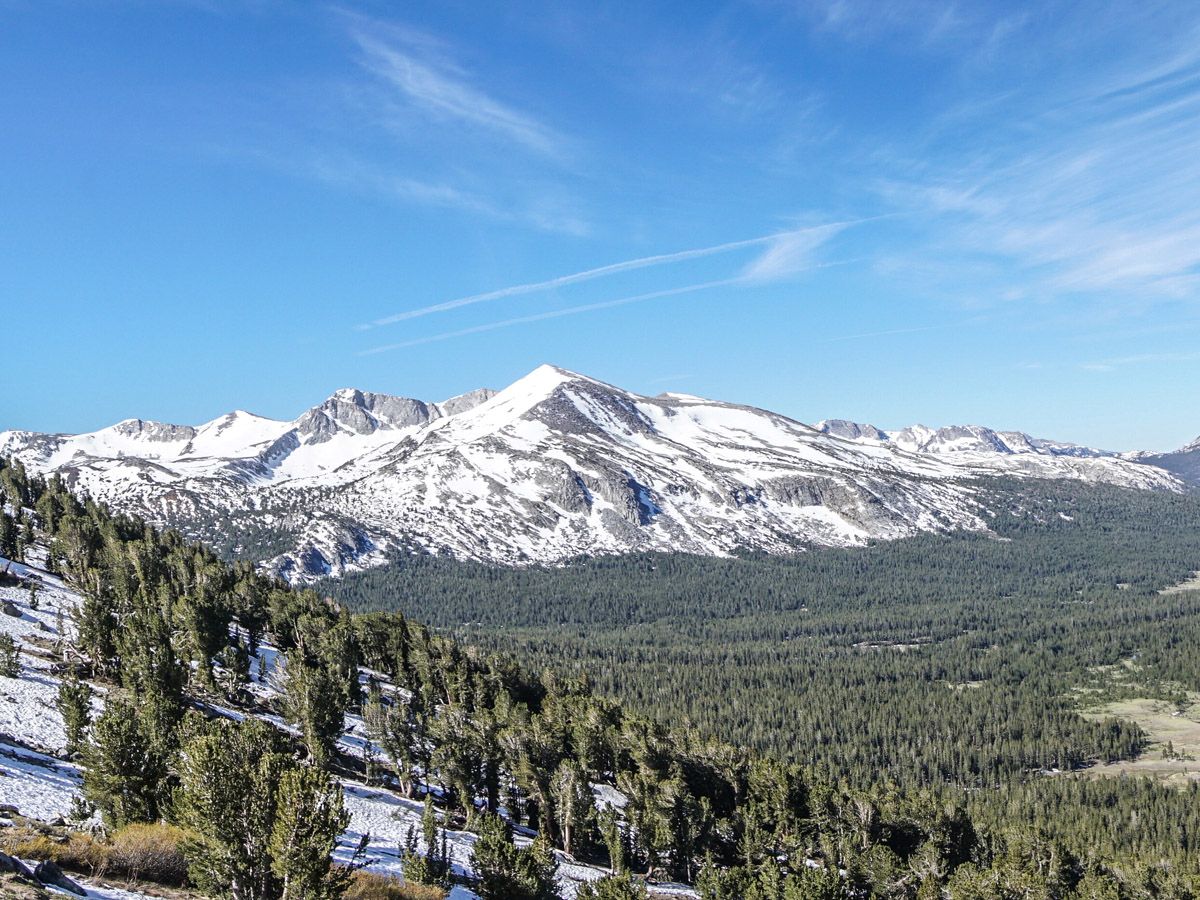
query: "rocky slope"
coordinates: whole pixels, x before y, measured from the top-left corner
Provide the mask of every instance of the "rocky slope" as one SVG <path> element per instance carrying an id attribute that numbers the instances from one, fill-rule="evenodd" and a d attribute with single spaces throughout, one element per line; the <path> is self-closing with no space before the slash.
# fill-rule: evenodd
<path id="1" fill-rule="evenodd" d="M 915 427 L 894 433 L 834 419 L 812 427 L 765 410 L 674 394 L 646 397 L 551 366 L 542 366 L 499 393 L 483 390 L 438 403 L 344 389 L 290 423 L 237 411 L 195 428 L 132 420 L 82 436 L 0 431 L 0 454 L 12 454 L 40 473 L 58 473 L 78 490 L 234 553 L 264 560 L 287 578 L 301 580 L 383 562 L 391 552 L 426 551 L 504 564 L 553 563 L 582 555 L 662 549 L 721 555 L 747 549 L 786 553 L 808 545 L 848 545 L 931 530 L 986 529 L 987 513 L 979 501 L 980 479 L 999 476 L 1079 479 L 1147 489 L 1181 490 L 1183 484 L 1159 467 L 1105 453 L 972 426 L 937 430 Z"/>
<path id="2" fill-rule="evenodd" d="M 1138 461 L 1164 469 L 1190 485 L 1200 487 L 1200 437 L 1176 451 L 1163 454 L 1139 453 L 1134 456 Z"/>

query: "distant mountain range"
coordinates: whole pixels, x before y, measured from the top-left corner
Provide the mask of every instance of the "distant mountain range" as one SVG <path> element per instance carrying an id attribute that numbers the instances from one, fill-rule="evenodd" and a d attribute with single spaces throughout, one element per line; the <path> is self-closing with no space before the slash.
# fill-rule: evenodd
<path id="1" fill-rule="evenodd" d="M 646 397 L 553 366 L 542 366 L 500 392 L 482 389 L 437 404 L 345 388 L 290 423 L 236 411 L 194 428 L 132 419 L 80 436 L 0 431 L 0 454 L 13 455 L 38 473 L 57 473 L 75 489 L 238 555 L 260 559 L 284 577 L 299 581 L 383 563 L 394 552 L 431 552 L 508 565 L 560 562 L 582 555 L 659 550 L 725 555 L 744 550 L 787 552 L 814 545 L 850 545 L 938 530 L 986 530 L 989 513 L 980 487 L 998 477 L 1069 479 L 1152 490 L 1181 491 L 1200 480 L 1200 441 L 1173 454 L 1118 454 L 973 426 L 932 429 L 919 425 L 892 432 L 843 420 L 826 420 L 813 427 L 765 410 L 680 394 Z"/>

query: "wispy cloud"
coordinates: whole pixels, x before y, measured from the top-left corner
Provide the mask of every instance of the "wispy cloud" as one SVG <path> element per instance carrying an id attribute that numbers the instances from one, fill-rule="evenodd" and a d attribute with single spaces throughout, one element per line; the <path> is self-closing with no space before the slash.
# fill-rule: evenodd
<path id="1" fill-rule="evenodd" d="M 437 50 L 437 41 L 407 29 L 391 28 L 372 33 L 367 23 L 354 17 L 350 33 L 361 49 L 363 66 L 396 91 L 400 98 L 438 119 L 453 121 L 503 139 L 545 156 L 558 157 L 563 155 L 568 143 L 565 137 L 533 116 L 497 99 L 473 83 L 468 73 Z"/>
<path id="2" fill-rule="evenodd" d="M 767 282 L 788 277 L 811 266 L 813 252 L 853 223 L 849 222 L 839 222 L 775 235 L 767 240 L 767 250 L 743 269 L 743 278 L 748 281 Z"/>
<path id="3" fill-rule="evenodd" d="M 846 228 L 869 220 L 860 219 L 803 228 L 698 248 L 631 259 L 535 282 L 523 283 L 396 313 L 359 326 L 360 330 L 389 325 L 459 308 L 534 293 L 542 292 L 632 271 L 687 261 L 765 245 L 766 251 L 747 266 L 736 280 L 757 281 L 779 280 L 810 266 L 813 251 Z"/>
<path id="4" fill-rule="evenodd" d="M 948 328 L 961 327 L 970 323 L 975 320 L 971 320 L 967 322 L 953 322 L 901 328 L 889 329 L 836 336 L 824 339 L 819 343 L 831 343 L 869 339 L 877 337 L 893 336 L 943 330 Z"/>
<path id="5" fill-rule="evenodd" d="M 919 0 L 804 0 L 793 7 L 818 29 L 852 42 L 867 43 L 888 39 L 905 48 L 930 50 L 942 47 L 960 49 L 966 45 L 986 53 L 997 43 L 1020 28 L 1028 17 L 1020 14 L 994 19 L 986 13 L 986 7 Z"/>
<path id="6" fill-rule="evenodd" d="M 508 218 L 512 215 L 502 210 L 487 199 L 462 188 L 448 184 L 422 180 L 391 171 L 355 158 L 343 155 L 335 158 L 324 155 L 313 155 L 301 165 L 306 173 L 327 184 L 350 188 L 403 201 L 438 207 L 457 209 L 496 218 Z"/>
<path id="7" fill-rule="evenodd" d="M 1112 54 L 1100 55 L 1076 78 L 1064 78 L 1058 91 L 1046 90 L 1042 81 L 1010 94 L 971 126 L 990 128 L 986 147 L 955 145 L 952 130 L 937 134 L 933 144 L 913 147 L 914 160 L 888 159 L 893 172 L 908 168 L 920 175 L 886 184 L 882 191 L 906 208 L 923 207 L 931 216 L 933 241 L 912 255 L 914 265 L 921 265 L 920 255 L 976 267 L 980 260 L 1003 260 L 1008 267 L 999 295 L 1048 299 L 1068 295 L 1110 295 L 1143 306 L 1155 298 L 1185 298 L 1200 295 L 1200 26 L 1179 30 L 1179 47 L 1156 47 L 1152 57 L 1111 59 Z"/>

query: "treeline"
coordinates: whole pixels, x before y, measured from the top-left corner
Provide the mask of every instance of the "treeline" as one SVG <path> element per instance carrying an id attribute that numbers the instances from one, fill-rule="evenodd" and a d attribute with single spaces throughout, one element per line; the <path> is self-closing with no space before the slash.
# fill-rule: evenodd
<path id="1" fill-rule="evenodd" d="M 228 566 L 204 549 L 72 496 L 59 481 L 30 478 L 18 465 L 0 467 L 11 526 L 50 543 L 50 565 L 82 593 L 75 657 L 69 647 L 61 706 L 86 763 L 85 793 L 111 824 L 166 820 L 185 828 L 192 881 L 213 894 L 252 897 L 336 897 L 345 889 L 347 871 L 330 865 L 330 849 L 347 820 L 333 772 L 356 774 L 410 796 L 430 796 L 424 837 L 406 845 L 410 876 L 444 881 L 450 873 L 438 831 L 450 825 L 477 830 L 476 887 L 487 899 L 554 897 L 552 846 L 615 872 L 593 892 L 607 898 L 640 896 L 633 872 L 697 883 L 705 900 L 844 897 L 1041 896 L 1195 896 L 1194 845 L 1184 840 L 1176 852 L 1081 854 L 1055 833 L 1009 832 L 1006 820 L 981 828 L 954 792 L 897 788 L 882 783 L 858 789 L 805 768 L 710 739 L 695 727 L 666 726 L 596 694 L 585 676 L 535 675 L 509 658 L 464 646 L 392 611 L 353 616 L 311 591 L 297 591 L 256 573 L 249 565 Z M 246 687 L 265 676 L 264 640 L 286 657 L 283 694 L 277 710 L 258 707 Z M 345 712 L 361 712 L 387 763 L 368 752 L 363 762 L 339 750 Z M 110 692 L 103 716 L 88 722 L 85 680 L 105 682 Z M 627 799 L 622 808 L 596 807 L 593 785 L 614 785 Z M 533 827 L 539 836 L 530 848 L 512 845 L 511 825 Z M 296 738 L 255 719 L 276 711 L 295 727 Z M 224 706 L 240 710 L 241 724 L 215 714 Z"/>

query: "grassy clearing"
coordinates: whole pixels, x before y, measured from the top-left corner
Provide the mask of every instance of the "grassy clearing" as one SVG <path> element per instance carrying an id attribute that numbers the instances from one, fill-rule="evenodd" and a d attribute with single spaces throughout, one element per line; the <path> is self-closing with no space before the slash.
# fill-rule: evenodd
<path id="1" fill-rule="evenodd" d="M 1197 572 L 1189 579 L 1178 584 L 1162 589 L 1159 593 L 1162 595 L 1169 595 L 1181 593 L 1189 591 L 1200 591 L 1200 572 Z"/>
<path id="2" fill-rule="evenodd" d="M 1097 720 L 1115 717 L 1135 722 L 1149 735 L 1150 745 L 1135 759 L 1094 766 L 1084 773 L 1089 777 L 1113 777 L 1123 775 L 1142 775 L 1181 785 L 1200 781 L 1200 694 L 1192 693 L 1181 703 L 1148 698 L 1118 700 L 1088 709 L 1080 713 L 1086 718 Z"/>

